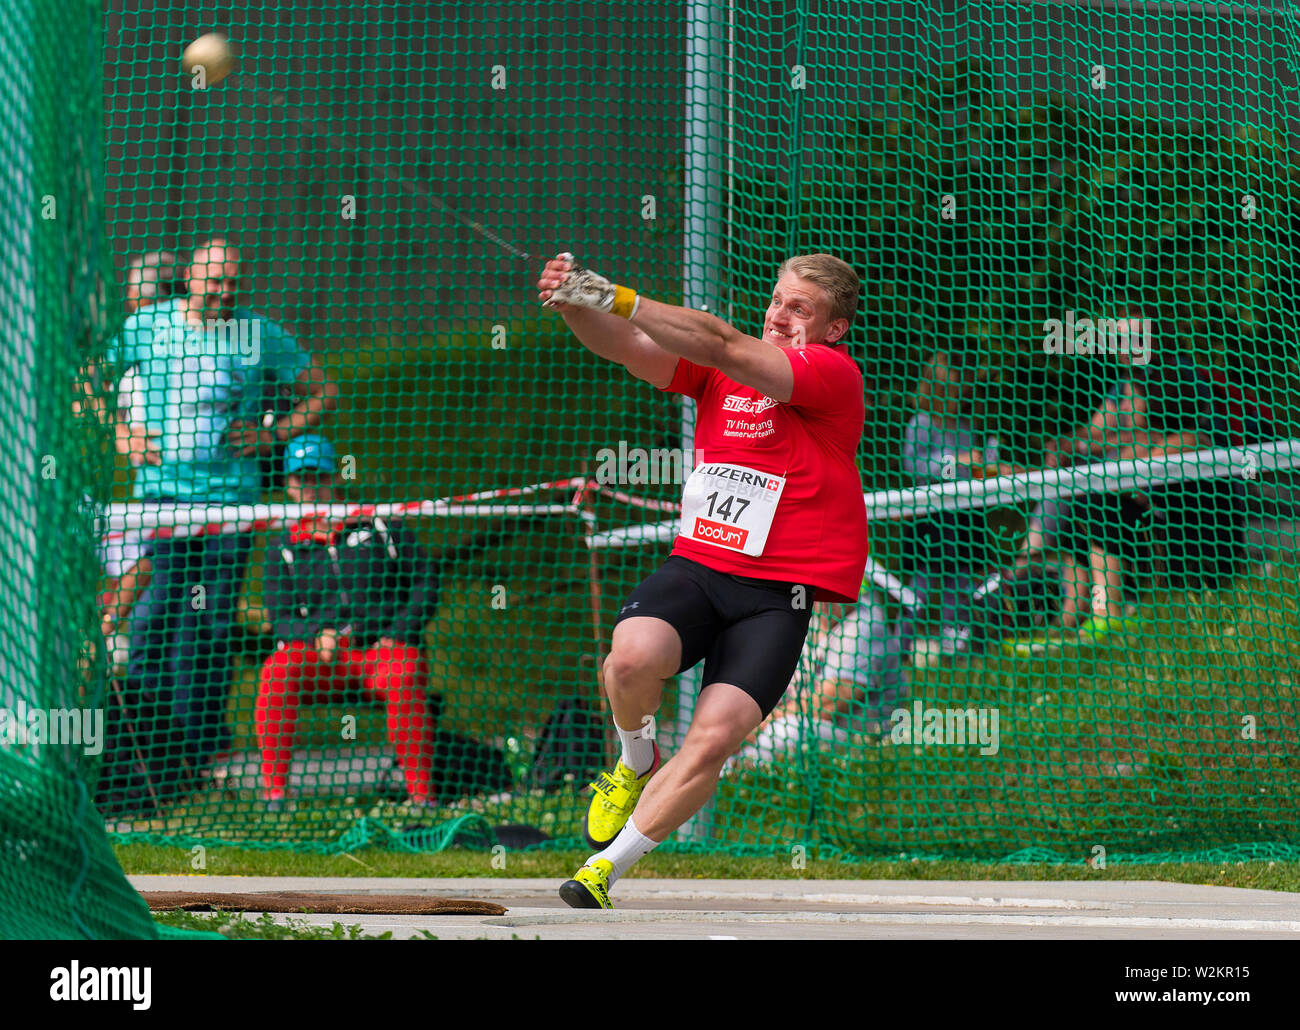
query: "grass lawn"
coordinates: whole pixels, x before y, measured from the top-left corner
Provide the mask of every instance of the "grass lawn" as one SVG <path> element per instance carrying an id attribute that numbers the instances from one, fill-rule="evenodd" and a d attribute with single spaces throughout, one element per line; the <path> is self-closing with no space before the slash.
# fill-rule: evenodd
<path id="1" fill-rule="evenodd" d="M 802 869 L 792 868 L 792 858 L 753 858 L 654 852 L 629 871 L 628 878 L 820 880 L 837 879 L 980 880 L 1001 881 L 1081 881 L 1148 880 L 1300 892 L 1300 864 L 1284 862 L 1110 864 L 1104 869 L 1093 869 L 1082 863 L 995 863 L 914 860 L 905 862 L 808 860 Z M 435 854 L 405 854 L 374 848 L 334 855 L 208 847 L 202 874 L 193 870 L 191 850 L 141 844 L 116 845 L 115 852 L 127 874 L 190 875 L 194 890 L 202 890 L 203 875 L 444 878 L 451 877 L 536 877 L 566 879 L 589 855 L 589 851 L 514 850 L 495 857 L 491 852 L 454 848 Z"/>

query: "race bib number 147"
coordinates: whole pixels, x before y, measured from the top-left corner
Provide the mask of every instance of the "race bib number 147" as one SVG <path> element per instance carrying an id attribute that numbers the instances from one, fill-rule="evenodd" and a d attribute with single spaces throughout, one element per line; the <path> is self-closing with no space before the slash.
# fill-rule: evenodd
<path id="1" fill-rule="evenodd" d="M 695 468 L 688 480 L 683 494 L 681 534 L 689 539 L 754 556 L 762 554 L 786 481 L 784 477 L 737 465 L 725 464 L 703 464 Z"/>

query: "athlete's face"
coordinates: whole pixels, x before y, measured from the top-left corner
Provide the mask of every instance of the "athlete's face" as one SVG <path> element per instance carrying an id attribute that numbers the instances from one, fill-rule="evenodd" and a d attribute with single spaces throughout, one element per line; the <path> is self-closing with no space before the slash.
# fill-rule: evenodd
<path id="1" fill-rule="evenodd" d="M 780 277 L 774 288 L 765 317 L 763 339 L 780 347 L 802 346 L 808 343 L 836 343 L 847 333 L 848 324 L 844 318 L 832 319 L 830 315 L 831 303 L 829 296 L 820 287 L 788 271 Z"/>

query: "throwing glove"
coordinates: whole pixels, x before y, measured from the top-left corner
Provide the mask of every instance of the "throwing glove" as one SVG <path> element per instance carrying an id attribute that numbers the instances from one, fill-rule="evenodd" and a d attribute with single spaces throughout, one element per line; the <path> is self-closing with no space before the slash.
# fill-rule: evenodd
<path id="1" fill-rule="evenodd" d="M 616 315 L 629 320 L 633 318 L 639 305 L 639 297 L 633 289 L 615 284 L 575 262 L 565 282 L 558 287 L 547 302 L 548 306 L 560 302 Z"/>

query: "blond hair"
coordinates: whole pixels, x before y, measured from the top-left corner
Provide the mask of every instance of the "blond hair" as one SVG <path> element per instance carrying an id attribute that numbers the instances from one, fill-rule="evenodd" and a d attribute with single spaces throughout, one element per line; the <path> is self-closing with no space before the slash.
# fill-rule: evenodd
<path id="1" fill-rule="evenodd" d="M 790 257 L 783 262 L 778 270 L 777 277 L 789 272 L 819 287 L 828 295 L 831 305 L 830 317 L 832 321 L 841 318 L 845 319 L 852 328 L 858 307 L 861 281 L 855 270 L 842 260 L 824 252 Z"/>

